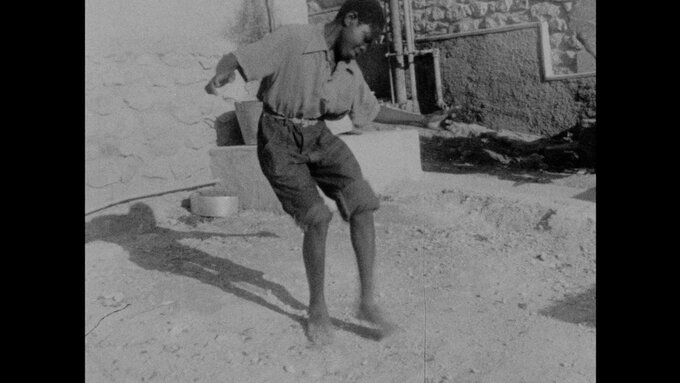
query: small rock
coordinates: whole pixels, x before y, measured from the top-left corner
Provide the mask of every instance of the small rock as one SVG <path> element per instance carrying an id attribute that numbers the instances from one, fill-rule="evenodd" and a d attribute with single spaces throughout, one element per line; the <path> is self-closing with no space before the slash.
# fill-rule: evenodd
<path id="1" fill-rule="evenodd" d="M 521 309 L 527 309 L 528 305 L 525 303 L 519 303 L 518 306 Z"/>
<path id="2" fill-rule="evenodd" d="M 287 365 L 283 367 L 284 371 L 288 372 L 289 373 L 295 373 L 295 370 L 293 366 L 291 365 Z"/>
<path id="3" fill-rule="evenodd" d="M 545 258 L 543 254 L 537 254 L 535 258 L 541 261 L 545 261 Z"/>
<path id="4" fill-rule="evenodd" d="M 479 372 L 477 369 L 473 368 L 471 368 L 470 371 L 472 374 L 475 374 Z"/>

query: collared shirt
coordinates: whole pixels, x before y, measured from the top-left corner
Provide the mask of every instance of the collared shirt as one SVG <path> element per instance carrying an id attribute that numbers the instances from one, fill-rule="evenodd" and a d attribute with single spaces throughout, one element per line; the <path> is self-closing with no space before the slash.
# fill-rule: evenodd
<path id="1" fill-rule="evenodd" d="M 305 119 L 336 118 L 348 113 L 354 124 L 361 126 L 373 120 L 378 114 L 380 107 L 378 101 L 368 86 L 355 60 L 338 62 L 333 72 L 329 48 L 324 38 L 324 24 L 320 25 L 285 25 L 256 42 L 238 48 L 234 53 L 245 76 L 247 81 L 262 79 L 258 97 L 264 104 L 266 108 L 284 117 Z"/>

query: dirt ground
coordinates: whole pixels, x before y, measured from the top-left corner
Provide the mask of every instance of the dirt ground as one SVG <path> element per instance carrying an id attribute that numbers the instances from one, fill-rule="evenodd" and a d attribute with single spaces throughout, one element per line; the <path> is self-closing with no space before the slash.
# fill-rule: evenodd
<path id="1" fill-rule="evenodd" d="M 400 329 L 391 337 L 377 341 L 370 325 L 353 318 L 358 289 L 358 277 L 347 225 L 335 214 L 328 236 L 326 271 L 326 295 L 335 328 L 335 343 L 324 347 L 310 346 L 303 331 L 308 293 L 301 253 L 302 234 L 289 217 L 247 210 L 228 218 L 201 218 L 181 206 L 191 192 L 175 193 L 110 208 L 86 219 L 85 267 L 86 373 L 87 382 L 434 382 L 595 382 L 596 316 L 596 269 L 594 201 L 524 197 L 495 190 L 482 191 L 448 186 L 460 174 L 430 173 L 420 182 L 403 182 L 380 194 L 382 206 L 376 213 L 377 253 L 377 287 L 383 308 Z M 566 174 L 536 186 L 584 193 L 595 186 L 593 174 Z M 504 179 L 496 173 L 477 174 L 469 168 L 465 176 L 485 180 Z"/>

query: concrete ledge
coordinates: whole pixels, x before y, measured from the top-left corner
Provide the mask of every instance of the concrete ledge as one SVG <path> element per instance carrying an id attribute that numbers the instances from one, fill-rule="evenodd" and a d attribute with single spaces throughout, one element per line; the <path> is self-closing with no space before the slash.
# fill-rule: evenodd
<path id="1" fill-rule="evenodd" d="M 365 132 L 360 135 L 344 135 L 340 136 L 357 158 L 365 178 L 371 185 L 376 193 L 382 193 L 392 182 L 407 180 L 418 180 L 423 173 L 421 164 L 419 139 L 417 129 Z M 261 171 L 257 157 L 256 146 L 245 146 L 227 146 L 214 148 L 209 151 L 211 171 L 214 177 L 221 180 L 220 184 L 228 193 L 239 197 L 240 209 L 262 210 L 283 213 L 281 206 L 271 187 Z M 326 203 L 332 210 L 336 209 L 334 202 L 324 196 Z"/>

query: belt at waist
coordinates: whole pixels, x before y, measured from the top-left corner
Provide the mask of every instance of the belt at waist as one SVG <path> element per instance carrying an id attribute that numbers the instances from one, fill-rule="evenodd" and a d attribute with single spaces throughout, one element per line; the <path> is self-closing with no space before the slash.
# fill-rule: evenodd
<path id="1" fill-rule="evenodd" d="M 269 108 L 264 107 L 263 112 L 274 118 L 281 120 L 286 120 L 304 127 L 311 126 L 323 121 L 321 118 L 317 119 L 308 119 L 292 118 L 279 115 L 269 109 Z"/>

